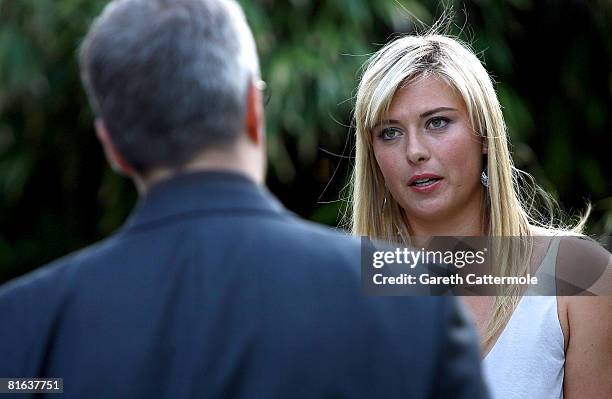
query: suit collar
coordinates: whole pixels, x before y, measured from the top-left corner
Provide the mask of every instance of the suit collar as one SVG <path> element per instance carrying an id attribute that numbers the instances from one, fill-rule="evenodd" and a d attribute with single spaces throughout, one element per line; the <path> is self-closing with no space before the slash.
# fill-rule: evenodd
<path id="1" fill-rule="evenodd" d="M 244 175 L 235 172 L 225 171 L 199 171 L 180 174 L 155 184 L 145 195 L 140 198 L 125 227 L 128 229 L 152 223 L 157 223 L 170 218 L 179 217 L 188 217 L 193 214 L 212 212 L 238 213 L 243 212 L 288 213 L 278 200 L 272 196 L 266 188 L 257 184 Z"/>

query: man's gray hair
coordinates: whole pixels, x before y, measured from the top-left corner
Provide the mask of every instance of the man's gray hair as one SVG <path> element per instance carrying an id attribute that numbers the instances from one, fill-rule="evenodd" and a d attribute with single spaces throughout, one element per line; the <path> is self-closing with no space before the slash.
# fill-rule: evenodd
<path id="1" fill-rule="evenodd" d="M 208 149 L 222 149 L 230 147 L 244 128 L 248 82 L 259 77 L 259 69 L 254 40 L 243 13 L 238 4 L 231 0 L 115 0 L 109 4 L 94 22 L 83 42 L 80 51 L 81 76 L 92 106 L 97 115 L 102 118 L 119 152 L 132 167 L 142 173 L 159 167 L 179 168 L 198 154 Z"/>

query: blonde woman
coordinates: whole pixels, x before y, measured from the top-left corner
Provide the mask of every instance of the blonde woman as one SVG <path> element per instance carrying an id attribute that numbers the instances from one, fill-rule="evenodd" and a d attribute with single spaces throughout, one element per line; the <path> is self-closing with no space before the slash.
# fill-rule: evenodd
<path id="1" fill-rule="evenodd" d="M 447 236 L 467 236 L 522 237 L 523 246 L 500 245 L 496 250 L 499 260 L 497 274 L 523 276 L 545 270 L 551 273 L 563 273 L 563 278 L 575 281 L 576 273 L 594 272 L 588 268 L 603 264 L 607 274 L 597 281 L 598 289 L 610 293 L 610 254 L 591 241 L 579 238 L 584 219 L 572 229 L 555 227 L 527 204 L 517 181 L 522 174 L 513 167 L 501 108 L 488 73 L 471 50 L 454 38 L 433 34 L 399 37 L 376 52 L 366 64 L 358 89 L 355 108 L 356 158 L 352 186 L 352 230 L 354 234 L 412 245 L 418 237 Z M 517 287 L 508 286 L 496 297 L 466 297 L 465 301 L 481 334 L 485 375 L 495 398 L 612 398 L 612 300 L 610 296 L 526 296 Z"/>

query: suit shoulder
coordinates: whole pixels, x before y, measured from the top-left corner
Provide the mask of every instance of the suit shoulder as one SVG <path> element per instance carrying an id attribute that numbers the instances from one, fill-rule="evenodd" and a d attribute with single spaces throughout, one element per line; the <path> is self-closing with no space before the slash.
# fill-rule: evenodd
<path id="1" fill-rule="evenodd" d="M 273 229 L 269 232 L 271 238 L 279 244 L 277 247 L 283 246 L 297 255 L 303 255 L 305 258 L 322 262 L 329 261 L 339 264 L 350 264 L 351 268 L 359 265 L 361 253 L 361 242 L 359 238 L 351 235 L 345 231 L 307 221 L 295 218 L 287 223 L 283 223 L 279 228 L 279 230 Z M 314 268 L 317 262 L 309 262 Z"/>
<path id="2" fill-rule="evenodd" d="M 348 232 L 344 230 L 293 217 L 292 217 L 286 225 L 286 233 L 290 236 L 304 237 L 310 239 L 319 241 L 312 242 L 319 244 L 327 249 L 331 246 L 343 250 L 349 250 L 351 251 L 360 247 L 360 242 L 359 238 L 352 235 Z M 317 250 L 317 246 L 311 246 L 311 250 Z"/>
<path id="3" fill-rule="evenodd" d="M 113 246 L 115 237 L 111 237 L 66 255 L 23 275 L 8 281 L 0 287 L 0 301 L 12 296 L 27 295 L 27 292 L 33 291 L 46 290 L 60 291 L 68 287 L 79 267 L 91 259 L 99 256 L 109 248 Z"/>

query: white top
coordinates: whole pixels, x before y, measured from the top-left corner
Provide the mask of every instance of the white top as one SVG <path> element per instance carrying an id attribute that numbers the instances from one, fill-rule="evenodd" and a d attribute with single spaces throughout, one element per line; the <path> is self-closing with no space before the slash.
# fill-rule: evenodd
<path id="1" fill-rule="evenodd" d="M 563 387 L 565 355 L 564 350 L 564 338 L 557 312 L 557 296 L 536 296 L 524 295 L 517 306 L 497 341 L 483 361 L 483 373 L 493 399 L 563 399 Z M 555 266 L 560 239 L 553 239 L 549 249 L 536 274 L 537 278 L 555 276 Z M 554 279 L 546 279 L 554 285 Z"/>

